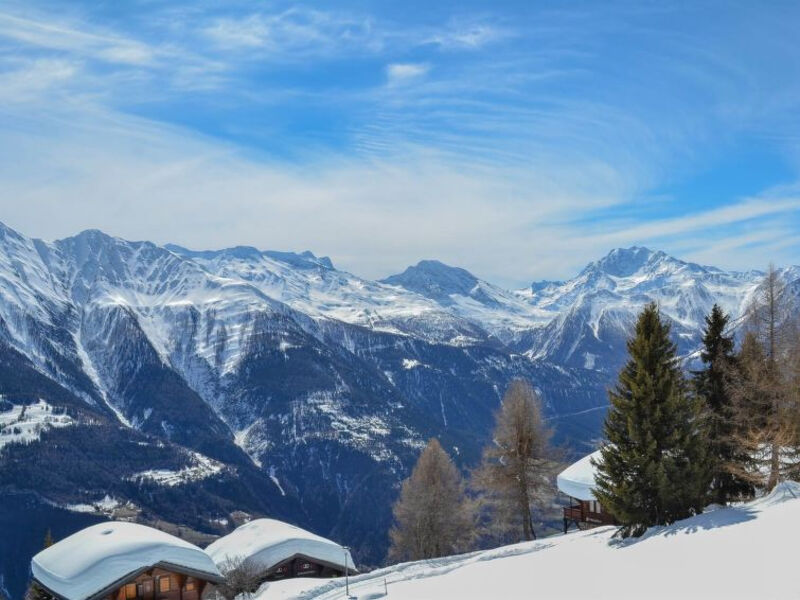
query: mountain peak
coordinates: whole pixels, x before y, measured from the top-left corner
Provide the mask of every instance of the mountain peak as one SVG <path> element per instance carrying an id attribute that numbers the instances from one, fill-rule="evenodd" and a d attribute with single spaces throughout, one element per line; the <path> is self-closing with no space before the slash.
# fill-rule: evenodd
<path id="1" fill-rule="evenodd" d="M 23 236 L 18 232 L 1 221 L 0 222 L 0 240 L 9 237 L 13 239 L 22 239 Z"/>
<path id="2" fill-rule="evenodd" d="M 263 251 L 251 246 L 238 246 L 217 250 L 206 250 L 196 251 L 174 244 L 167 244 L 163 246 L 168 250 L 183 257 L 191 259 L 196 258 L 204 260 L 212 260 L 222 257 L 229 259 L 233 258 L 241 260 L 256 260 L 266 256 L 271 259 L 286 263 L 298 268 L 321 267 L 333 270 L 334 266 L 329 257 L 318 257 L 312 252 L 307 250 L 300 253 L 279 251 Z"/>
<path id="3" fill-rule="evenodd" d="M 466 296 L 471 294 L 480 280 L 463 268 L 450 266 L 437 260 L 422 260 L 415 265 L 409 267 L 402 273 L 390 276 L 380 281 L 382 283 L 400 286 L 408 290 L 413 291 L 444 304 L 451 303 L 450 295 L 455 294 Z"/>
<path id="4" fill-rule="evenodd" d="M 591 263 L 584 269 L 583 273 L 592 272 L 599 272 L 618 277 L 628 277 L 647 267 L 651 268 L 665 260 L 678 261 L 670 257 L 662 251 L 654 251 L 644 246 L 632 246 L 628 248 L 615 248 L 604 257 L 597 261 Z"/>

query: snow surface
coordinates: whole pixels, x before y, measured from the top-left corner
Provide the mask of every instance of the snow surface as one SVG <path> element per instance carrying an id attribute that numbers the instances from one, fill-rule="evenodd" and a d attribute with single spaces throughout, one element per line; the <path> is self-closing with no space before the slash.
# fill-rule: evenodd
<path id="1" fill-rule="evenodd" d="M 52 428 L 66 427 L 75 424 L 74 420 L 66 414 L 52 414 L 53 407 L 43 400 L 26 406 L 22 405 L 14 405 L 10 411 L 0 412 L 0 451 L 5 446 L 12 443 L 28 443 L 38 440 L 42 432 Z"/>
<path id="2" fill-rule="evenodd" d="M 601 451 L 599 450 L 586 456 L 574 463 L 558 474 L 556 482 L 559 490 L 570 497 L 586 501 L 596 500 L 592 490 L 595 484 L 595 476 L 596 470 L 592 463 L 593 459 L 595 462 L 601 458 Z"/>
<path id="3" fill-rule="evenodd" d="M 64 508 L 73 512 L 88 513 L 112 514 L 112 513 L 123 504 L 119 500 L 107 494 L 104 498 L 96 502 L 90 503 L 83 503 L 63 505 Z"/>
<path id="4" fill-rule="evenodd" d="M 784 482 L 765 498 L 727 508 L 719 508 L 665 527 L 650 528 L 642 538 L 625 540 L 614 537 L 615 527 L 603 527 L 490 550 L 432 560 L 400 564 L 350 578 L 350 594 L 358 600 L 385 598 L 392 600 L 465 600 L 596 599 L 600 600 L 685 599 L 779 599 L 800 597 L 797 575 L 797 533 L 800 529 L 800 483 Z M 264 585 L 252 600 L 331 600 L 344 598 L 344 579 L 316 580 L 286 580 Z"/>
<path id="5" fill-rule="evenodd" d="M 105 522 L 83 529 L 37 554 L 32 561 L 32 571 L 35 578 L 44 586 L 68 600 L 84 600 L 99 592 L 120 579 L 141 569 L 164 563 L 207 574 L 212 581 L 220 577 L 220 573 L 211 558 L 199 548 L 188 542 L 161 531 L 141 525 L 127 522 Z"/>
<path id="6" fill-rule="evenodd" d="M 188 451 L 192 464 L 177 471 L 164 469 L 149 470 L 130 475 L 128 479 L 135 482 L 151 481 L 164 486 L 171 487 L 208 478 L 218 474 L 224 469 L 225 464 L 193 451 Z"/>
<path id="7" fill-rule="evenodd" d="M 295 554 L 299 554 L 347 569 L 351 572 L 356 572 L 350 552 L 337 543 L 292 525 L 274 519 L 257 519 L 243 525 L 227 535 L 217 540 L 207 547 L 206 551 L 219 567 L 228 560 L 251 558 L 261 569 L 267 570 Z"/>

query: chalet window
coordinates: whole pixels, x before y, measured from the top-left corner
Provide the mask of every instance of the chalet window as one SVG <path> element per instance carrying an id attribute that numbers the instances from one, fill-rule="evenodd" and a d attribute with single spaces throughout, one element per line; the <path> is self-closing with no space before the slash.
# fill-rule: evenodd
<path id="1" fill-rule="evenodd" d="M 185 588 L 188 591 L 193 591 L 195 588 L 195 583 L 192 581 L 187 581 Z"/>
<path id="2" fill-rule="evenodd" d="M 137 596 L 137 586 L 134 582 L 125 586 L 125 598 L 128 600 L 134 600 Z"/>
<path id="3" fill-rule="evenodd" d="M 163 576 L 158 579 L 159 592 L 169 592 L 171 588 L 170 583 L 170 576 Z"/>

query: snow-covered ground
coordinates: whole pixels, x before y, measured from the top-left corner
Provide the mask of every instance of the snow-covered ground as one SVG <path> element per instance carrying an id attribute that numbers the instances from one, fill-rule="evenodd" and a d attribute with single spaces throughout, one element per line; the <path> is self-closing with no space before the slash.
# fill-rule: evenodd
<path id="1" fill-rule="evenodd" d="M 47 402 L 41 400 L 27 406 L 15 405 L 8 411 L 0 412 L 0 452 L 4 446 L 13 443 L 28 443 L 38 440 L 42 432 L 52 428 L 65 427 L 74 424 L 74 420 L 66 414 L 54 414 L 53 409 Z"/>
<path id="2" fill-rule="evenodd" d="M 797 578 L 797 535 L 800 530 L 800 484 L 786 481 L 764 498 L 729 508 L 719 508 L 665 527 L 653 528 L 637 540 L 615 539 L 613 526 L 555 536 L 538 541 L 440 559 L 401 564 L 350 578 L 350 594 L 360 600 L 387 598 L 391 600 L 541 599 L 695 599 L 769 599 L 800 598 L 800 585 Z M 345 580 L 324 580 L 296 579 L 264 585 L 253 600 L 329 600 L 345 598 Z"/>
<path id="3" fill-rule="evenodd" d="M 109 495 L 105 495 L 104 498 L 96 502 L 90 503 L 82 503 L 65 505 L 62 507 L 74 512 L 89 513 L 111 514 L 117 508 L 121 505 L 120 501 L 114 498 Z"/>
<path id="4" fill-rule="evenodd" d="M 171 487 L 208 478 L 218 474 L 224 469 L 224 464 L 194 451 L 189 451 L 191 464 L 179 470 L 157 469 L 145 471 L 131 475 L 128 479 L 132 481 L 151 481 L 161 485 Z"/>

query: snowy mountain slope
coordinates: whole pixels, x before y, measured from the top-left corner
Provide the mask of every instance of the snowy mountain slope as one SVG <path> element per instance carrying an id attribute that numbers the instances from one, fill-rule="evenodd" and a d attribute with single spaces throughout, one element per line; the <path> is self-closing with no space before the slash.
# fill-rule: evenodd
<path id="1" fill-rule="evenodd" d="M 675 259 L 662 252 L 640 247 L 616 249 L 598 261 L 591 263 L 574 278 L 565 282 L 535 282 L 528 289 L 509 292 L 480 280 L 466 271 L 434 261 L 424 261 L 400 274 L 386 278 L 382 282 L 422 295 L 463 318 L 478 323 L 488 332 L 510 348 L 533 358 L 575 367 L 600 370 L 610 375 L 616 372 L 624 358 L 626 340 L 638 313 L 647 302 L 655 301 L 673 324 L 673 332 L 682 354 L 689 355 L 698 347 L 704 318 L 716 301 L 736 319 L 741 317 L 763 278 L 763 272 L 728 272 Z M 779 272 L 794 294 L 800 294 L 800 267 L 786 267 Z"/>
<path id="2" fill-rule="evenodd" d="M 302 313 L 318 318 L 328 318 L 385 332 L 412 335 L 436 342 L 484 339 L 487 334 L 478 322 L 461 318 L 421 295 L 402 289 L 363 279 L 335 268 L 329 259 L 316 257 L 309 252 L 298 254 L 283 252 L 260 251 L 253 248 L 240 247 L 217 251 L 194 252 L 171 244 L 170 250 L 199 264 L 216 275 L 250 283 L 269 297 L 284 303 Z"/>
<path id="3" fill-rule="evenodd" d="M 403 273 L 383 279 L 382 283 L 417 293 L 436 302 L 461 317 L 481 324 L 492 334 L 505 342 L 512 338 L 515 333 L 544 325 L 553 318 L 552 312 L 540 308 L 520 294 L 504 290 L 485 281 L 479 279 L 464 269 L 449 266 L 434 260 L 424 260 L 413 266 L 407 268 Z"/>
<path id="4" fill-rule="evenodd" d="M 464 465 L 473 464 L 486 437 L 501 393 L 513 377 L 522 376 L 537 382 L 560 437 L 579 447 L 595 435 L 605 406 L 604 379 L 596 373 L 546 364 L 509 351 L 479 324 L 448 311 L 424 296 L 334 270 L 330 261 L 303 254 L 260 252 L 249 249 L 198 253 L 123 240 L 91 230 L 57 242 L 41 242 L 4 229 L 3 293 L 10 299 L 1 305 L 0 342 L 14 361 L 7 372 L 32 373 L 0 382 L 0 393 L 13 391 L 32 401 L 42 398 L 52 405 L 88 410 L 101 424 L 97 431 L 77 427 L 74 434 L 49 434 L 25 450 L 16 447 L 5 459 L 16 464 L 11 485 L 34 481 L 54 442 L 71 447 L 68 456 L 80 456 L 86 444 L 96 444 L 98 459 L 108 450 L 108 430 L 114 422 L 126 429 L 125 438 L 142 434 L 177 446 L 170 462 L 146 465 L 147 447 L 131 444 L 125 466 L 116 469 L 119 487 L 111 486 L 106 475 L 95 477 L 123 503 L 130 502 L 166 519 L 186 510 L 185 502 L 152 504 L 142 500 L 140 487 L 168 489 L 166 483 L 188 479 L 165 474 L 195 473 L 195 466 L 178 459 L 184 447 L 204 456 L 227 484 L 223 496 L 230 510 L 285 511 L 283 517 L 350 543 L 365 563 L 383 559 L 391 504 L 399 481 L 408 472 L 426 438 L 438 435 Z M 62 506 L 92 503 L 65 482 L 39 485 L 36 492 Z M 221 477 L 208 476 L 196 484 L 217 490 Z M 82 467 L 93 473 L 100 465 L 90 461 Z M 204 527 L 216 532 L 219 526 L 206 519 Z M 368 509 L 351 510 L 369 498 Z M 234 522 L 223 513 L 213 519 Z"/>
<path id="5" fill-rule="evenodd" d="M 530 302 L 542 310 L 553 312 L 554 317 L 545 327 L 531 332 L 519 340 L 517 346 L 535 357 L 567 365 L 616 371 L 624 359 L 626 341 L 637 314 L 645 303 L 655 301 L 672 323 L 674 337 L 682 354 L 689 355 L 699 347 L 704 318 L 716 302 L 736 320 L 741 318 L 763 279 L 762 272 L 727 272 L 682 261 L 646 248 L 615 249 L 601 260 L 591 263 L 575 278 L 564 283 L 534 284 L 526 294 Z M 796 293 L 800 286 L 798 267 L 788 267 L 779 271 L 783 281 Z"/>
<path id="6" fill-rule="evenodd" d="M 397 565 L 349 578 L 352 597 L 363 600 L 387 597 L 397 600 L 436 598 L 457 600 L 495 598 L 601 599 L 652 598 L 720 599 L 789 598 L 798 594 L 795 573 L 796 533 L 800 527 L 800 484 L 784 481 L 766 498 L 727 508 L 719 508 L 665 527 L 652 528 L 642 538 L 624 541 L 614 538 L 614 527 L 606 527 L 463 555 Z M 290 580 L 266 584 L 256 593 L 255 600 L 325 600 L 342 597 L 345 582 L 339 579 L 330 581 Z"/>

